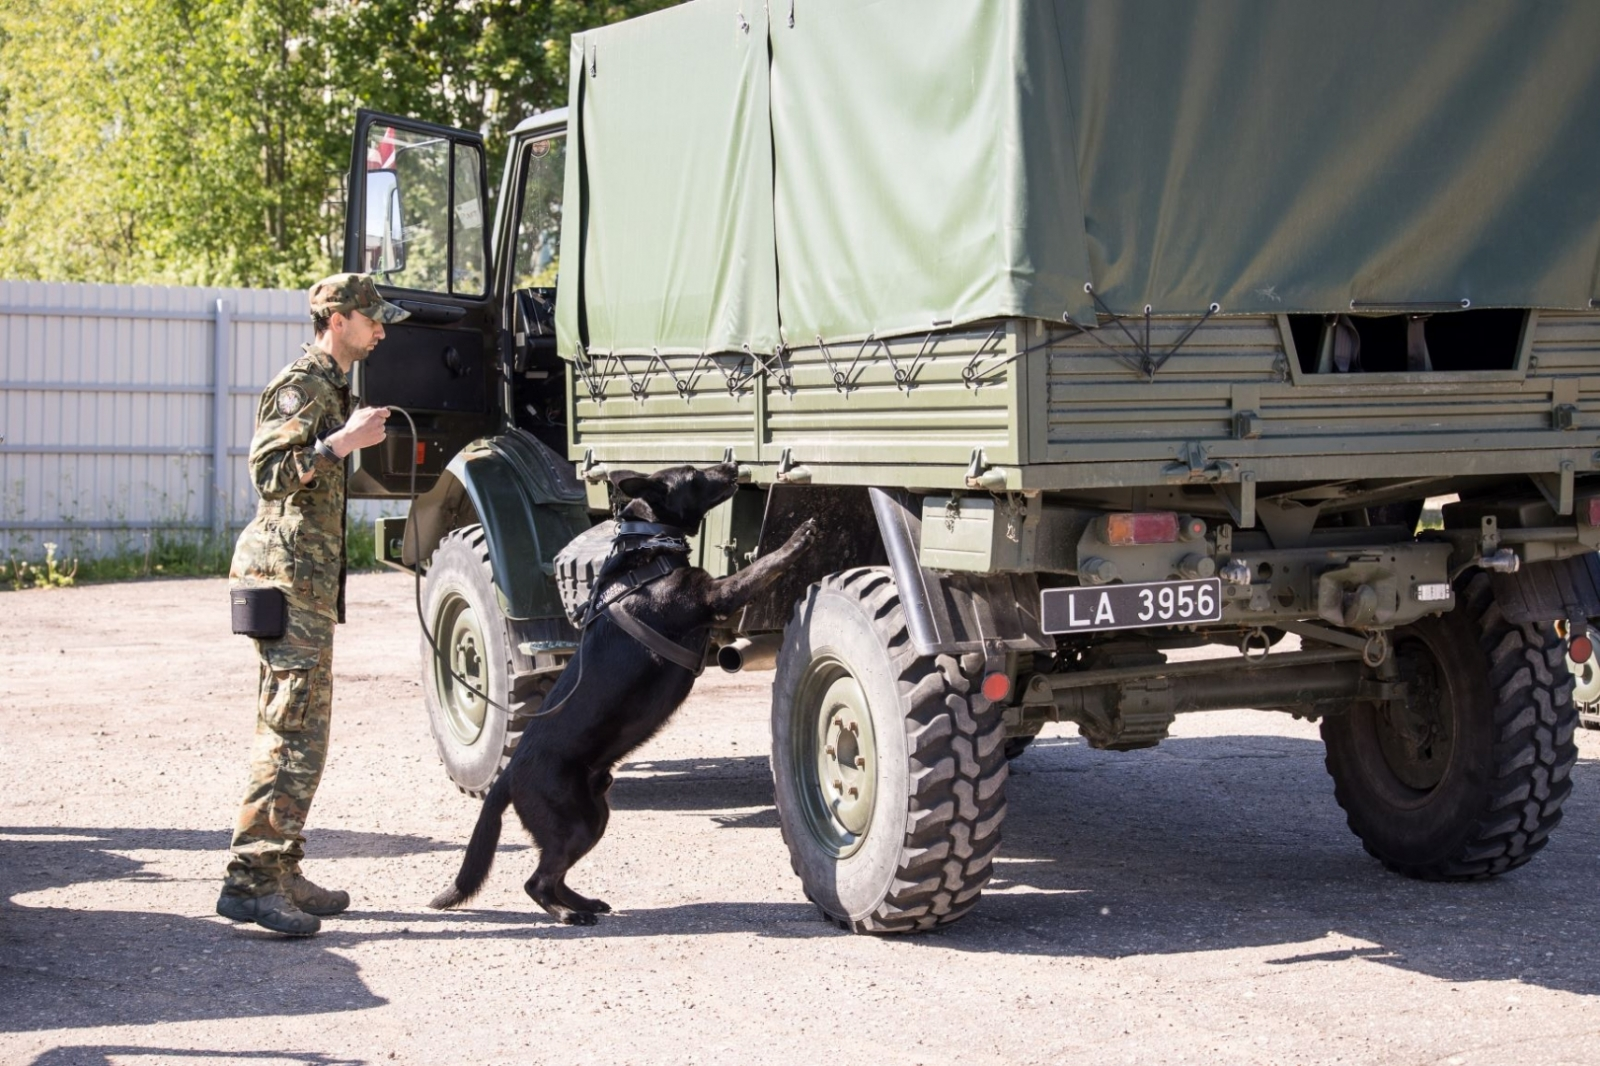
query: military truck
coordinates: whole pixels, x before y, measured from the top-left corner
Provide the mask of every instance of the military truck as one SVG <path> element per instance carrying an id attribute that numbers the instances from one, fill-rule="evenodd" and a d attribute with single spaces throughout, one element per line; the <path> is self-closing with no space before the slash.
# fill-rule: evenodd
<path id="1" fill-rule="evenodd" d="M 572 38 L 569 105 L 515 127 L 494 203 L 478 134 L 362 112 L 352 153 L 345 267 L 380 273 L 385 296 L 412 311 L 356 379 L 364 402 L 404 407 L 415 419 L 354 459 L 353 494 L 418 498 L 406 517 L 379 524 L 385 558 L 420 575 L 424 698 L 447 773 L 468 794 L 486 789 L 577 644 L 561 600 L 589 574 L 557 552 L 612 513 L 611 473 L 734 460 L 748 480 L 694 537 L 695 562 L 722 575 L 775 548 L 809 515 L 825 528 L 806 566 L 714 635 L 727 668 L 773 669 L 771 766 L 783 835 L 805 892 L 837 924 L 863 932 L 919 931 L 955 920 L 975 906 L 1001 842 L 1008 762 L 1049 722 L 1073 723 L 1091 747 L 1129 752 L 1161 743 L 1178 713 L 1237 707 L 1275 709 L 1320 722 L 1335 797 L 1367 851 L 1402 875 L 1478 879 L 1522 866 L 1546 843 L 1570 789 L 1576 719 L 1567 655 L 1588 662 L 1600 595 L 1600 236 L 1600 6 L 1502 3 L 1124 4 L 1100 0 L 701 0 Z M 1441 528 L 1417 528 L 1424 499 L 1450 494 Z M 1239 650 L 1219 658 L 1172 655 L 1204 644 Z"/>

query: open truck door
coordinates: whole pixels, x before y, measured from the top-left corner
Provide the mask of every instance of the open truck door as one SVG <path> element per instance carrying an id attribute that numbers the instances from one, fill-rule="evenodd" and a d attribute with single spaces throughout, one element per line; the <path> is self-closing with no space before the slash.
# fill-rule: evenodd
<path id="1" fill-rule="evenodd" d="M 501 203 L 528 206 L 510 253 L 503 238 L 493 249 L 482 138 L 464 131 L 362 110 L 358 114 L 350 171 L 344 268 L 373 275 L 383 296 L 411 314 L 388 328 L 386 341 L 356 371 L 352 385 L 363 403 L 404 409 L 417 423 L 415 443 L 402 416 L 389 420 L 387 440 L 352 457 L 350 496 L 402 498 L 418 493 L 406 516 L 378 518 L 376 538 L 379 560 L 418 573 L 423 640 L 422 685 L 431 728 L 447 772 L 461 790 L 482 797 L 503 767 L 575 648 L 577 635 L 567 620 L 553 575 L 556 552 L 591 526 L 583 488 L 566 457 L 565 379 L 554 345 L 553 306 L 558 254 L 562 112 L 519 126 Z M 510 274 L 519 249 L 525 264 Z"/>
<path id="2" fill-rule="evenodd" d="M 356 365 L 352 381 L 354 393 L 364 405 L 402 407 L 414 417 L 418 434 L 414 442 L 400 419 L 392 420 L 387 440 L 352 455 L 349 485 L 351 497 L 396 497 L 410 494 L 414 461 L 417 492 L 432 488 L 450 459 L 471 441 L 495 433 L 501 424 L 496 355 L 497 321 L 492 297 L 485 154 L 481 136 L 465 131 L 363 110 L 358 113 L 348 185 L 344 270 L 372 274 L 383 297 L 410 312 L 410 318 L 386 327 L 387 337 L 368 361 Z"/>

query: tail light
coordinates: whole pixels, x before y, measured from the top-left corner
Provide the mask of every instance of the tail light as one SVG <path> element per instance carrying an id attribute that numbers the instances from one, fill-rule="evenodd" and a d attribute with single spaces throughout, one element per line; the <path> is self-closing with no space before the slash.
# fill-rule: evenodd
<path id="1" fill-rule="evenodd" d="M 1133 512 L 1106 515 L 1102 520 L 1101 540 L 1111 546 L 1125 546 L 1172 543 L 1178 541 L 1180 528 L 1179 517 L 1175 512 Z"/>

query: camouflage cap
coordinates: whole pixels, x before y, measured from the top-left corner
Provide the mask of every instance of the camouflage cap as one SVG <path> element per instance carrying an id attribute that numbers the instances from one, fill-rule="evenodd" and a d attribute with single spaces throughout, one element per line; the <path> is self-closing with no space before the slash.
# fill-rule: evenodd
<path id="1" fill-rule="evenodd" d="M 310 309 L 313 314 L 323 314 L 359 312 L 372 320 L 383 323 L 397 322 L 410 316 L 408 312 L 382 299 L 370 274 L 340 273 L 323 279 L 312 286 L 309 293 Z"/>

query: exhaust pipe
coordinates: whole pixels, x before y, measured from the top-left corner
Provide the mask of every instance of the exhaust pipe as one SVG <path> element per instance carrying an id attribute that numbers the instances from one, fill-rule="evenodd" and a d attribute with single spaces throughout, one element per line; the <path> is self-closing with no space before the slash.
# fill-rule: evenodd
<path id="1" fill-rule="evenodd" d="M 719 648 L 717 652 L 717 663 L 726 673 L 735 673 L 748 670 L 757 671 L 774 669 L 779 648 L 781 644 L 781 634 L 766 634 L 751 638 L 739 638 L 732 643 Z"/>

